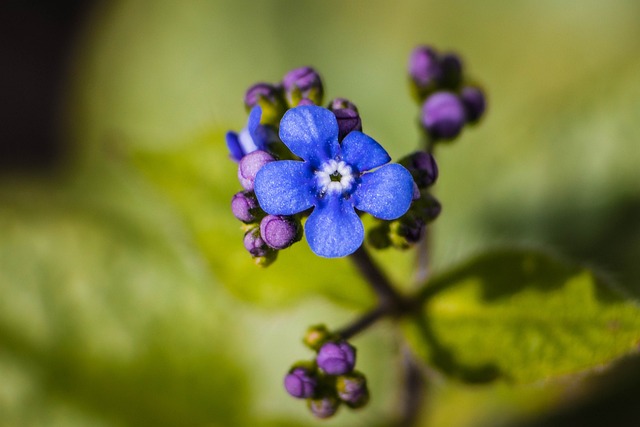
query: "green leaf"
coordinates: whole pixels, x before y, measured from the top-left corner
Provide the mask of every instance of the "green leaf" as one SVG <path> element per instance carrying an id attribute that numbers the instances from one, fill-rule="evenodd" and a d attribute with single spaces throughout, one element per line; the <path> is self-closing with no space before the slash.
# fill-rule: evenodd
<path id="1" fill-rule="evenodd" d="M 241 190 L 237 178 L 237 165 L 228 158 L 228 153 L 223 143 L 223 133 L 219 132 L 198 137 L 174 150 L 153 151 L 139 149 L 133 153 L 134 162 L 160 191 L 167 196 L 185 220 L 200 248 L 221 282 L 225 284 L 231 292 L 244 299 L 266 306 L 278 306 L 295 302 L 307 297 L 322 295 L 349 306 L 358 307 L 368 306 L 373 303 L 372 295 L 366 284 L 358 275 L 348 259 L 324 259 L 313 254 L 304 239 L 290 248 L 280 252 L 275 263 L 266 268 L 257 267 L 243 245 L 242 223 L 231 214 L 230 201 L 234 193 Z"/>
<path id="2" fill-rule="evenodd" d="M 606 364 L 637 347 L 640 337 L 640 310 L 635 302 L 626 299 L 589 270 L 571 265 L 539 252 L 523 250 L 513 251 L 504 250 L 484 254 L 446 273 L 433 278 L 423 291 L 424 305 L 423 317 L 418 320 L 407 321 L 405 330 L 416 351 L 427 363 L 435 365 L 447 374 L 472 382 L 484 382 L 498 377 L 514 383 L 526 383 L 574 373 Z"/>

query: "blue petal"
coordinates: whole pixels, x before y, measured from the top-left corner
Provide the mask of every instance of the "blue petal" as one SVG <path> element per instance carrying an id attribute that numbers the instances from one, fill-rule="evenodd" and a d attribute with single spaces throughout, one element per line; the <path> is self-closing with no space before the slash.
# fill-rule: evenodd
<path id="1" fill-rule="evenodd" d="M 347 163 L 354 167 L 357 171 L 362 172 L 381 166 L 389 162 L 391 159 L 385 149 L 377 142 L 370 137 L 358 131 L 352 131 L 346 136 L 342 142 L 342 159 Z"/>
<path id="2" fill-rule="evenodd" d="M 247 129 L 250 136 L 253 144 L 256 148 L 254 149 L 264 150 L 268 144 L 269 130 L 266 126 L 260 125 L 262 110 L 260 106 L 256 105 L 252 109 L 250 113 L 247 125 Z"/>
<path id="3" fill-rule="evenodd" d="M 338 136 L 338 125 L 334 113 L 324 108 L 316 106 L 301 106 L 288 110 L 280 122 L 280 137 L 283 142 L 294 154 L 311 163 L 312 166 L 317 167 L 324 161 L 335 157 L 339 149 Z"/>
<path id="4" fill-rule="evenodd" d="M 252 109 L 250 113 L 248 121 L 247 128 L 252 135 L 253 133 L 260 124 L 261 117 L 262 113 L 262 109 L 259 105 L 255 105 Z"/>
<path id="5" fill-rule="evenodd" d="M 226 143 L 230 153 L 230 156 L 234 161 L 239 162 L 244 155 L 238 138 L 238 134 L 236 132 L 230 131 L 226 133 Z"/>
<path id="6" fill-rule="evenodd" d="M 330 258 L 343 257 L 352 253 L 361 246 L 364 238 L 364 230 L 362 222 L 356 213 L 350 200 L 346 200 L 341 196 L 329 196 L 316 206 L 305 224 L 305 235 L 311 250 L 317 255 Z"/>
<path id="7" fill-rule="evenodd" d="M 398 164 L 388 164 L 372 172 L 364 174 L 361 178 L 361 183 L 354 193 L 352 197 L 355 201 L 355 207 L 360 210 L 367 212 L 378 218 L 385 220 L 389 220 L 398 218 L 406 213 L 411 204 L 413 196 L 413 180 L 410 173 L 402 166 Z"/>
<path id="8" fill-rule="evenodd" d="M 259 203 L 263 210 L 272 215 L 293 215 L 314 206 L 316 194 L 313 190 L 313 172 L 305 162 L 295 161 L 276 161 L 267 164 L 258 171 L 254 184 L 254 190 Z"/>

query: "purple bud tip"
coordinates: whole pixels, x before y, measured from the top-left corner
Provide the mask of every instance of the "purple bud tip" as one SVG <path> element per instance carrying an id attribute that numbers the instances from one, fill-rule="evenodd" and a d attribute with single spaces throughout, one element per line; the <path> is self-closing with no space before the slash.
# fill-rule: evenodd
<path id="1" fill-rule="evenodd" d="M 265 243 L 257 229 L 254 229 L 247 232 L 244 236 L 243 242 L 246 249 L 253 257 L 264 257 L 268 255 L 270 249 Z"/>
<path id="2" fill-rule="evenodd" d="M 411 53 L 408 66 L 408 70 L 409 74 L 415 83 L 422 88 L 427 87 L 441 78 L 442 72 L 437 53 L 434 49 L 428 46 L 418 46 Z"/>
<path id="3" fill-rule="evenodd" d="M 245 95 L 244 102 L 247 109 L 250 109 L 256 105 L 261 98 L 265 98 L 269 100 L 273 101 L 277 98 L 278 94 L 278 89 L 274 86 L 268 83 L 257 83 L 250 87 L 247 91 Z"/>
<path id="4" fill-rule="evenodd" d="M 340 401 L 334 397 L 330 396 L 326 396 L 318 399 L 313 399 L 308 401 L 309 408 L 312 413 L 317 417 L 323 419 L 328 418 L 334 415 L 339 407 Z"/>
<path id="5" fill-rule="evenodd" d="M 468 86 L 463 88 L 460 95 L 467 115 L 467 120 L 471 123 L 477 122 L 483 114 L 486 108 L 486 99 L 483 92 L 477 87 Z"/>
<path id="6" fill-rule="evenodd" d="M 442 71 L 441 80 L 441 86 L 452 89 L 456 89 L 462 81 L 462 73 L 463 65 L 459 56 L 453 53 L 447 53 L 440 58 L 440 66 Z"/>
<path id="7" fill-rule="evenodd" d="M 296 398 L 309 398 L 314 395 L 317 385 L 317 381 L 306 368 L 295 368 L 284 377 L 284 385 L 287 392 L 292 396 Z"/>
<path id="8" fill-rule="evenodd" d="M 422 109 L 422 124 L 432 137 L 439 139 L 452 139 L 458 135 L 462 129 L 466 119 L 466 115 L 464 107 L 461 101 L 455 94 L 448 92 L 437 92 L 427 98 Z"/>
<path id="9" fill-rule="evenodd" d="M 322 88 L 322 83 L 319 75 L 313 68 L 305 66 L 291 70 L 284 77 L 282 82 L 285 90 L 288 91 L 296 87 L 304 93 L 309 90 L 315 87 L 319 87 Z"/>
<path id="10" fill-rule="evenodd" d="M 333 111 L 338 123 L 339 133 L 338 138 L 341 142 L 343 138 L 352 131 L 362 131 L 362 125 L 360 117 L 357 111 L 346 108 L 338 109 Z"/>
<path id="11" fill-rule="evenodd" d="M 329 104 L 328 109 L 332 111 L 338 110 L 341 109 L 348 109 L 353 110 L 356 112 L 358 112 L 357 106 L 353 103 L 347 99 L 343 98 L 334 98 Z"/>
<path id="12" fill-rule="evenodd" d="M 255 209 L 259 207 L 257 200 L 252 192 L 239 192 L 233 196 L 231 203 L 232 211 L 235 217 L 244 222 L 249 223 L 255 221 L 256 217 L 254 213 Z"/>
<path id="13" fill-rule="evenodd" d="M 338 377 L 336 383 L 336 388 L 339 398 L 351 407 L 360 407 L 367 403 L 369 399 L 368 389 L 366 379 L 362 374 L 353 372 L 353 374 Z"/>
<path id="14" fill-rule="evenodd" d="M 343 375 L 352 371 L 355 365 L 356 357 L 356 349 L 345 341 L 341 341 L 337 342 L 327 342 L 319 350 L 316 361 L 319 368 L 329 375 Z"/>
<path id="15" fill-rule="evenodd" d="M 238 167 L 238 178 L 243 188 L 249 191 L 253 191 L 254 185 L 255 177 L 259 170 L 266 164 L 275 160 L 269 153 L 261 150 L 256 150 L 244 156 L 240 161 Z"/>
<path id="16" fill-rule="evenodd" d="M 309 99 L 305 98 L 303 98 L 298 102 L 297 106 L 304 106 L 315 105 L 314 102 Z"/>
<path id="17" fill-rule="evenodd" d="M 299 221 L 290 216 L 267 215 L 262 220 L 260 224 L 260 233 L 266 244 L 275 249 L 285 249 L 301 239 L 301 227 Z"/>

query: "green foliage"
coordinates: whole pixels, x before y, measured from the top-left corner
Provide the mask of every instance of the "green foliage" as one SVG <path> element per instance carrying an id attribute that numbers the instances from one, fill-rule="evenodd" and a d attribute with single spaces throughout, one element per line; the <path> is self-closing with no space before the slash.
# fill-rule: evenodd
<path id="1" fill-rule="evenodd" d="M 407 321 L 406 332 L 415 349 L 425 361 L 438 367 L 447 374 L 471 382 L 482 382 L 500 378 L 512 383 L 528 383 L 574 373 L 606 364 L 637 347 L 640 337 L 640 310 L 635 302 L 629 301 L 588 270 L 571 265 L 539 252 L 525 250 L 505 251 L 484 254 L 429 281 L 423 292 L 424 312 L 419 321 Z"/>

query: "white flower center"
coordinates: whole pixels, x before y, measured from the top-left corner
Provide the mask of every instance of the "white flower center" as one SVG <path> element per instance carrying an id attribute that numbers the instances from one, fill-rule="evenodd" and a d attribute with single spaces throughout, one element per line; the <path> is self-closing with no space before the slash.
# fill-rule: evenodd
<path id="1" fill-rule="evenodd" d="M 317 183 L 321 193 L 339 193 L 348 192 L 351 188 L 355 180 L 350 166 L 343 161 L 338 161 L 331 159 L 323 164 L 320 170 L 315 171 Z"/>

